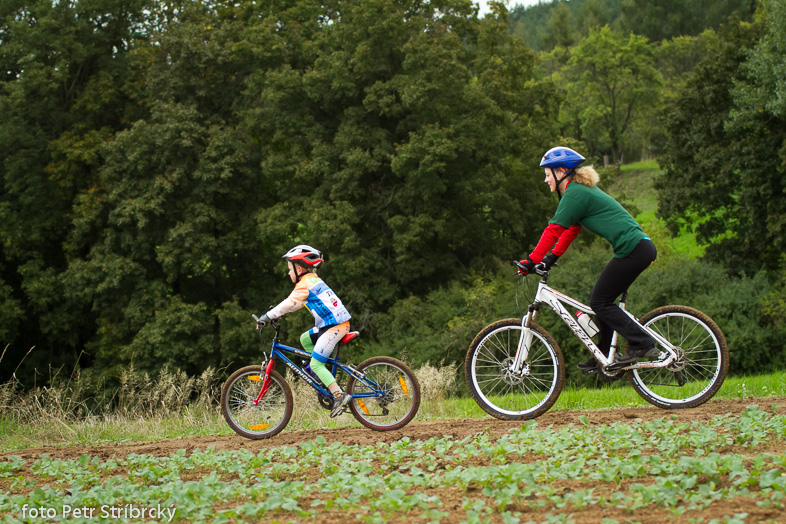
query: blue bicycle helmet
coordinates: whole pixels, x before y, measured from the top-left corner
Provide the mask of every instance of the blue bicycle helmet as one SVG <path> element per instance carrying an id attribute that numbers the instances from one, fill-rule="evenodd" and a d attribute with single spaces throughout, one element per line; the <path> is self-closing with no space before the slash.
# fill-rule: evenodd
<path id="1" fill-rule="evenodd" d="M 569 169 L 573 169 L 577 167 L 585 161 L 585 157 L 584 157 L 575 151 L 569 148 L 561 146 L 557 146 L 547 151 L 544 155 L 540 163 L 540 167 L 548 167 L 552 168 L 557 167 L 563 167 Z"/>

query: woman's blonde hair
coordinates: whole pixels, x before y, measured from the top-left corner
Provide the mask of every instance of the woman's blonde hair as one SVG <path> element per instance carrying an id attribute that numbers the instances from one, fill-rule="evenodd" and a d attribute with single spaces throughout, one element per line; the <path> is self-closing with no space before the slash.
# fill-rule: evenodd
<path id="1" fill-rule="evenodd" d="M 592 166 L 583 166 L 576 169 L 575 174 L 573 180 L 580 184 L 590 187 L 594 187 L 599 181 L 599 175 Z"/>

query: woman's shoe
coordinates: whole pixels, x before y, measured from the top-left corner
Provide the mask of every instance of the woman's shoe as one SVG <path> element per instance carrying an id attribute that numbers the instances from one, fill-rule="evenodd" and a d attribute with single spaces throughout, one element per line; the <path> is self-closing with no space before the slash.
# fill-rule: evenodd
<path id="1" fill-rule="evenodd" d="M 584 362 L 577 364 L 577 367 L 583 374 L 588 375 L 596 374 L 599 372 L 599 368 L 598 363 L 594 357 L 592 357 Z"/>

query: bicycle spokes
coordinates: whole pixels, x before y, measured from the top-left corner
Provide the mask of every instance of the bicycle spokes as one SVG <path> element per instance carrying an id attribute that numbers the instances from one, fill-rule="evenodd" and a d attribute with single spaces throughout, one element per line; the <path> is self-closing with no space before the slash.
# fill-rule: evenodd
<path id="1" fill-rule="evenodd" d="M 564 379 L 564 365 L 561 352 L 554 341 L 538 326 L 529 329 L 531 336 L 527 357 L 518 370 L 515 366 L 515 356 L 523 328 L 519 319 L 507 319 L 490 325 L 480 333 L 472 343 L 465 362 L 467 383 L 473 396 L 482 408 L 497 418 L 510 419 L 523 419 L 537 417 L 551 407 L 560 393 Z"/>
<path id="2" fill-rule="evenodd" d="M 631 381 L 633 386 L 642 397 L 655 404 L 665 407 L 692 407 L 700 404 L 711 398 L 720 387 L 725 377 L 728 367 L 728 351 L 725 339 L 716 324 L 708 317 L 697 310 L 683 306 L 666 306 L 650 313 L 642 319 L 642 323 L 669 341 L 678 357 L 666 367 L 635 369 L 631 371 Z"/>
<path id="3" fill-rule="evenodd" d="M 388 357 L 372 357 L 357 367 L 364 378 L 362 379 L 352 376 L 347 389 L 354 396 L 350 404 L 350 409 L 356 419 L 366 426 L 378 430 L 388 430 L 400 428 L 411 420 L 417 412 L 420 401 L 419 385 L 412 371 L 398 360 Z"/>

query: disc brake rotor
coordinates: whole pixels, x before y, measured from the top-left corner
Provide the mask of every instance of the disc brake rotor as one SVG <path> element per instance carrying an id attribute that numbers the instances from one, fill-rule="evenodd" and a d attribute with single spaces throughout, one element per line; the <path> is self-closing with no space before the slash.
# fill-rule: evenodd
<path id="1" fill-rule="evenodd" d="M 509 385 L 519 385 L 529 373 L 529 365 L 527 362 L 519 374 L 518 374 L 511 371 L 514 361 L 514 357 L 509 357 L 500 363 L 499 369 L 502 380 Z"/>

